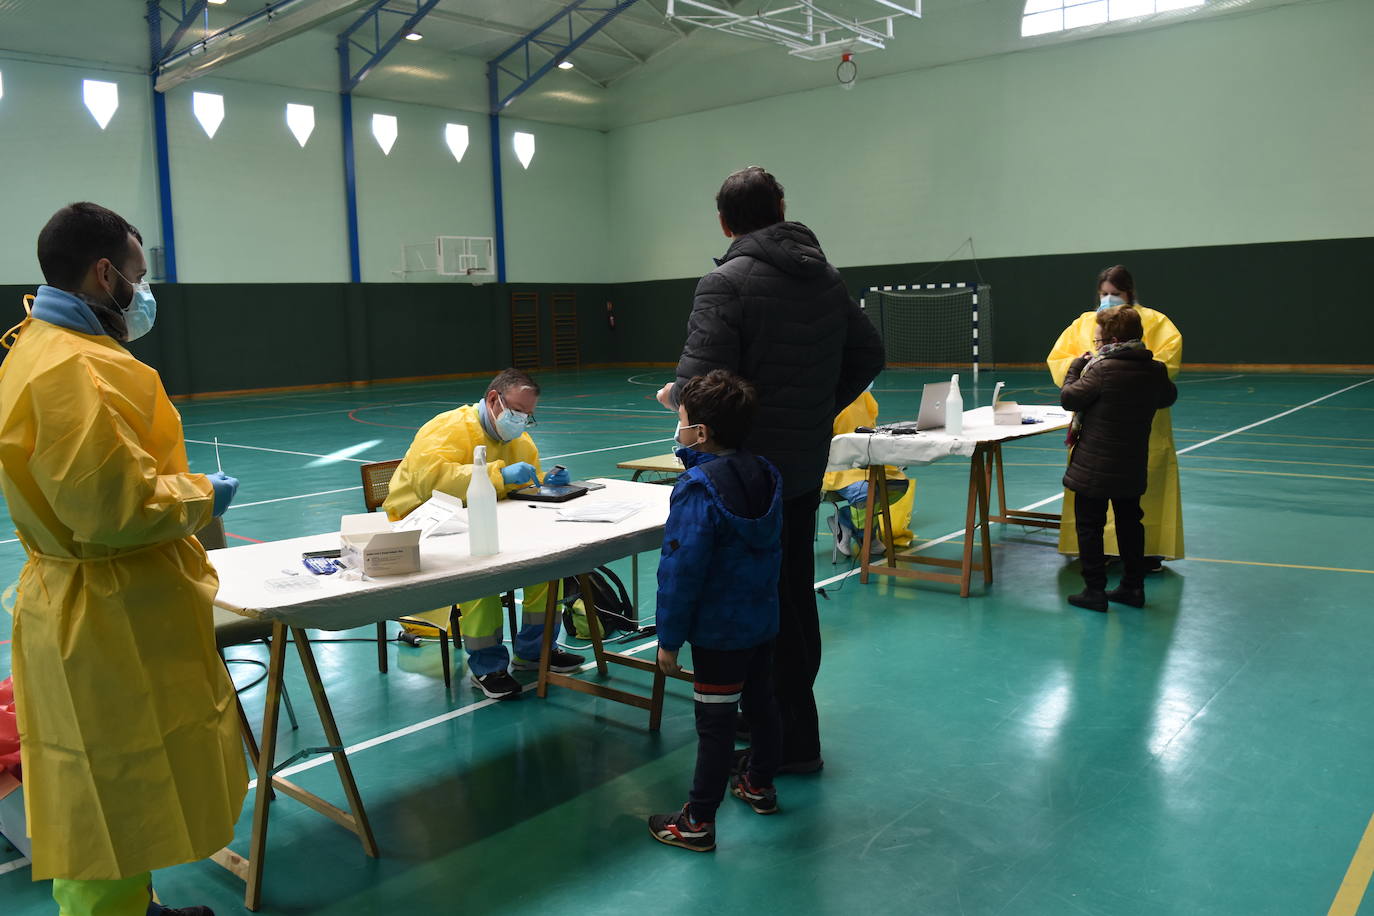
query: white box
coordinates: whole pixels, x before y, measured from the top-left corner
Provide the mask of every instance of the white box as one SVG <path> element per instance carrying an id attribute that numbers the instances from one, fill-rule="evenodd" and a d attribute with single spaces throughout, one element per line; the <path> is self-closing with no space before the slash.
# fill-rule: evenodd
<path id="1" fill-rule="evenodd" d="M 26 822 L 23 792 L 22 787 L 17 787 L 0 798 L 0 833 L 26 857 L 31 857 L 31 845 L 26 833 Z M 0 792 L 6 792 L 8 783 L 13 782 L 13 777 L 4 772 L 6 779 L 0 780 Z"/>
<path id="2" fill-rule="evenodd" d="M 1022 419 L 1022 414 L 1018 403 L 1013 401 L 1000 401 L 994 406 L 994 425 L 1021 425 Z"/>
<path id="3" fill-rule="evenodd" d="M 419 571 L 419 543 L 422 532 L 418 529 L 396 531 L 383 513 L 366 513 L 343 516 L 341 523 L 341 557 L 368 576 L 375 577 L 404 574 Z"/>

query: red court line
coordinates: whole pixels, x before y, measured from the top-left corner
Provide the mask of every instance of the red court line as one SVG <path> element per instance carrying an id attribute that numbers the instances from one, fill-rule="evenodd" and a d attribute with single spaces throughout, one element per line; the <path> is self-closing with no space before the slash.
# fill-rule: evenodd
<path id="1" fill-rule="evenodd" d="M 266 543 L 265 541 L 232 533 L 226 531 L 225 533 L 226 537 L 233 538 L 254 543 Z"/>
<path id="2" fill-rule="evenodd" d="M 380 423 L 359 418 L 356 415 L 358 410 L 373 408 L 357 408 L 347 413 L 348 418 L 353 421 L 361 424 L 389 428 L 395 428 L 409 430 L 417 430 L 421 427 L 413 426 L 406 426 Z"/>

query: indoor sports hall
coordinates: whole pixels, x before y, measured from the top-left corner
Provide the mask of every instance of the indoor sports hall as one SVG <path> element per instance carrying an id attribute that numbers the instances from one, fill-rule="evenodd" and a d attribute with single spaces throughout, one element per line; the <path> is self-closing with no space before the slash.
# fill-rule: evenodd
<path id="1" fill-rule="evenodd" d="M 1369 711 L 1374 689 L 1374 366 L 1360 328 L 1374 241 L 1372 5 L 1365 0 L 225 0 L 0 0 L 0 303 L 14 326 L 43 279 L 34 243 L 54 210 L 87 199 L 118 212 L 141 233 L 157 323 L 127 350 L 157 371 L 179 414 L 190 472 L 238 479 L 214 562 L 227 595 L 237 550 L 339 531 L 342 517 L 372 510 L 364 468 L 402 457 L 435 415 L 482 401 L 498 371 L 520 367 L 542 387 L 528 432 L 544 469 L 629 486 L 666 506 L 678 418 L 655 398 L 675 377 L 698 282 L 727 251 L 715 195 L 731 172 L 762 165 L 785 187 L 786 218 L 809 226 L 885 345 L 887 366 L 871 385 L 880 427 L 922 417 L 929 386 L 958 377 L 964 410 L 1063 418 L 972 459 L 962 452 L 901 467 L 913 491 L 906 557 L 936 559 L 969 584 L 864 574 L 863 542 L 836 536 L 845 501 L 823 498 L 814 529 L 814 581 L 825 653 L 815 687 L 825 762 L 819 772 L 778 775 L 778 816 L 759 817 L 726 793 L 711 855 L 692 855 L 646 837 L 645 817 L 682 805 L 698 746 L 692 683 L 667 678 L 657 730 L 648 710 L 513 672 L 524 691 L 501 702 L 473 689 L 458 632 L 402 628 L 411 604 L 349 628 L 267 629 L 221 649 L 258 752 L 283 678 L 270 803 L 251 785 L 226 856 L 153 870 L 161 902 L 228 913 L 850 913 L 1017 916 L 1374 914 L 1374 736 Z M 1063 504 L 1068 419 L 1047 360 L 1066 327 L 1099 307 L 1100 271 L 1127 265 L 1141 306 L 1165 313 L 1183 338 L 1171 423 L 1186 546 L 1145 578 L 1146 605 L 1095 613 L 1065 602 L 1084 582 L 1052 524 Z M 576 680 L 652 696 L 659 549 L 642 542 L 610 559 L 632 610 L 604 647 L 646 664 L 599 673 L 586 631 L 561 632 L 558 645 L 586 657 Z M 36 880 L 23 833 L 25 775 L 4 769 L 16 718 L 0 699 L 0 915 L 57 914 L 52 880 Z M 24 546 L 11 506 L 0 505 L 0 682 L 11 675 Z M 504 500 L 500 550 L 519 554 L 525 527 Z M 291 547 L 280 592 L 317 586 Z M 602 539 L 615 525 L 563 525 Z"/>

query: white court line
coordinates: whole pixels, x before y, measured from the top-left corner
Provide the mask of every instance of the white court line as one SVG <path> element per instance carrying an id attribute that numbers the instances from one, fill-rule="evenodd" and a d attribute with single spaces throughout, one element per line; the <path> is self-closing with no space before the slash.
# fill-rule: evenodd
<path id="1" fill-rule="evenodd" d="M 373 738 L 345 748 L 346 755 L 351 756 L 359 752 L 417 733 L 503 701 L 488 698 Z M 333 762 L 333 755 L 322 755 L 288 768 L 275 775 L 285 778 Z M 634 655 L 646 649 L 658 647 L 655 639 L 626 650 L 621 654 Z M 578 671 L 585 672 L 596 667 L 596 661 L 583 664 Z M 522 686 L 522 693 L 537 688 L 537 680 Z M 249 789 L 255 788 L 258 782 L 255 778 L 249 784 Z"/>
<path id="2" fill-rule="evenodd" d="M 27 858 L 21 858 L 0 865 L 0 876 L 10 872 L 19 870 L 30 865 L 30 860 Z"/>
<path id="3" fill-rule="evenodd" d="M 541 462 L 562 458 L 578 456 L 635 447 L 666 443 L 672 440 L 666 437 L 640 442 L 613 446 L 558 455 L 540 456 Z"/>
<path id="4" fill-rule="evenodd" d="M 656 410 L 650 409 L 610 408 L 599 408 L 556 405 L 546 405 L 542 403 L 537 407 L 540 412 L 547 410 L 565 410 L 601 412 L 637 413 L 669 416 L 672 412 L 662 408 Z"/>
<path id="5" fill-rule="evenodd" d="M 350 457 L 340 457 L 297 451 L 245 445 L 238 445 L 219 441 L 218 446 L 222 448 L 233 448 L 316 458 L 321 459 L 330 459 L 340 461 L 349 461 L 363 464 L 372 463 L 373 459 L 361 459 Z M 188 444 L 213 445 L 216 443 L 210 441 L 185 439 Z"/>
<path id="6" fill-rule="evenodd" d="M 646 375 L 655 375 L 655 372 L 645 372 L 626 378 L 626 381 L 632 384 L 642 385 L 654 387 L 662 387 L 662 382 L 639 382 L 638 379 Z M 662 370 L 666 372 L 671 370 Z"/>
<path id="7" fill-rule="evenodd" d="M 223 420 L 205 421 L 183 424 L 183 429 L 195 427 L 218 426 L 239 423 L 273 420 L 286 420 L 304 417 L 342 413 L 348 413 L 353 411 L 412 406 L 434 403 L 448 403 L 431 399 L 422 401 L 370 404 L 365 404 L 355 407 L 287 414 L 282 414 L 264 417 L 254 417 Z"/>
<path id="8" fill-rule="evenodd" d="M 1179 450 L 1175 453 L 1181 455 L 1288 415 L 1302 409 L 1366 384 L 1374 382 L 1374 378 L 1370 378 L 1267 418 L 1222 434 Z M 912 553 L 923 551 L 938 544 L 957 538 L 965 533 L 965 529 L 961 528 L 925 543 L 907 552 Z M 1063 499 L 1063 491 L 1022 507 L 1015 511 L 1032 511 L 1046 505 Z M 816 583 L 815 587 L 819 588 L 850 577 L 862 572 L 862 566 Z"/>
<path id="9" fill-rule="evenodd" d="M 319 496 L 361 490 L 361 485 L 349 487 L 285 497 L 240 504 L 231 504 L 225 512 L 256 506 Z"/>
<path id="10" fill-rule="evenodd" d="M 1187 379 L 1178 380 L 1175 384 L 1216 382 L 1220 381 L 1244 378 L 1244 374 L 1231 375 L 1213 378 Z"/>

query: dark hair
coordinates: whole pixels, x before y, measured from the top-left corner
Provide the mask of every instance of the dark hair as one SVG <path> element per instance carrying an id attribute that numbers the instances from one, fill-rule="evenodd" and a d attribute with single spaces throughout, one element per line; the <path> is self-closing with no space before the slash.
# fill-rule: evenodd
<path id="1" fill-rule="evenodd" d="M 76 202 L 62 208 L 53 215 L 41 231 L 37 240 L 37 256 L 46 284 L 69 292 L 80 288 L 90 267 L 98 260 L 106 258 L 122 267 L 129 252 L 129 235 L 142 244 L 142 235 L 121 216 L 106 208 L 90 202 Z M 128 278 L 131 283 L 137 278 Z"/>
<path id="2" fill-rule="evenodd" d="M 489 385 L 487 391 L 496 391 L 502 395 L 513 388 L 528 388 L 533 390 L 536 396 L 540 394 L 540 387 L 531 376 L 521 370 L 514 368 L 507 368 L 498 374 Z"/>
<path id="3" fill-rule="evenodd" d="M 1095 298 L 1100 296 L 1101 285 L 1105 282 L 1109 282 L 1122 293 L 1127 305 L 1136 305 L 1135 284 L 1132 276 L 1124 265 L 1115 265 L 1101 271 L 1098 276 L 1095 291 Z"/>
<path id="4" fill-rule="evenodd" d="M 726 225 L 734 235 L 743 235 L 780 222 L 783 218 L 784 189 L 771 174 L 760 167 L 752 166 L 735 172 L 726 178 L 716 196 L 717 208 Z"/>
<path id="5" fill-rule="evenodd" d="M 1112 338 L 1122 342 L 1141 339 L 1143 335 L 1143 326 L 1138 312 L 1130 306 L 1117 306 L 1097 312 L 1096 319 L 1104 342 L 1110 342 Z"/>
<path id="6" fill-rule="evenodd" d="M 690 423 L 706 425 L 710 429 L 712 440 L 726 448 L 736 448 L 742 444 L 750 430 L 757 408 L 757 396 L 754 388 L 748 381 L 723 369 L 716 369 L 703 376 L 694 377 L 684 384 L 679 394 L 679 402 L 684 409 Z"/>

